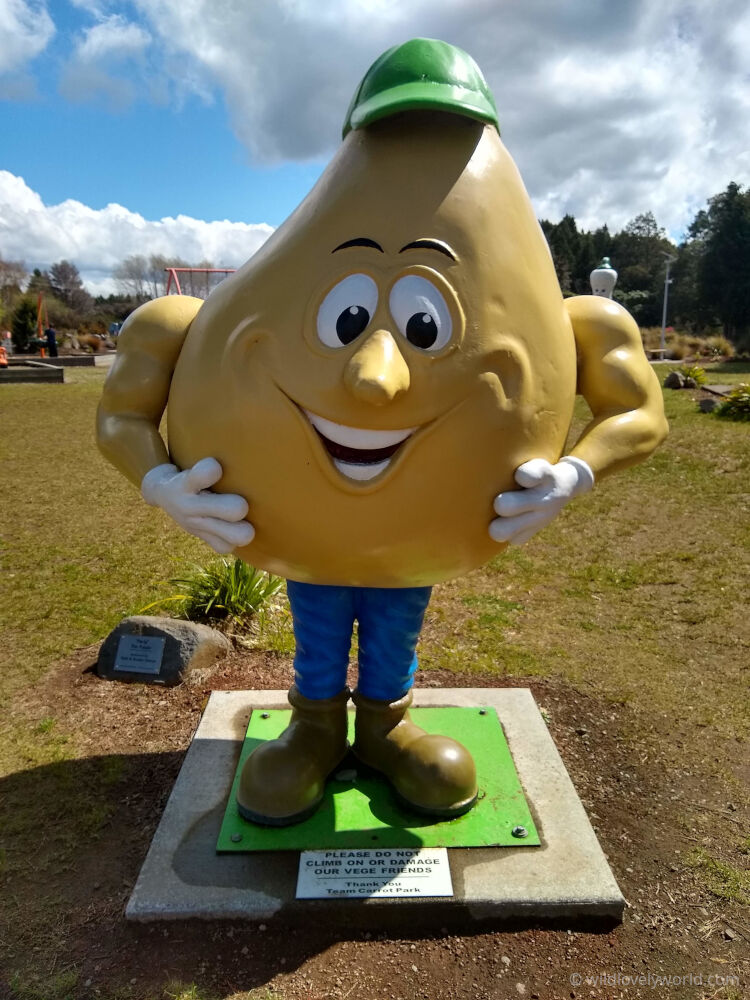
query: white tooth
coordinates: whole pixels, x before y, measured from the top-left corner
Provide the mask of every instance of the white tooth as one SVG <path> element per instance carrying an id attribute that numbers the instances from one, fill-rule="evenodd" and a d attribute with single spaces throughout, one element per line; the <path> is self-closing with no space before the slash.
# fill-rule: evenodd
<path id="1" fill-rule="evenodd" d="M 373 478 L 386 468 L 390 464 L 390 459 L 375 463 L 363 464 L 349 463 L 334 459 L 334 465 L 342 474 L 348 478 L 359 481 L 366 481 Z"/>
<path id="2" fill-rule="evenodd" d="M 393 446 L 403 441 L 415 431 L 415 427 L 405 429 L 389 431 L 372 430 L 355 428 L 333 422 L 304 409 L 304 412 L 311 423 L 320 433 L 333 442 L 347 447 L 364 450 L 373 450 Z"/>

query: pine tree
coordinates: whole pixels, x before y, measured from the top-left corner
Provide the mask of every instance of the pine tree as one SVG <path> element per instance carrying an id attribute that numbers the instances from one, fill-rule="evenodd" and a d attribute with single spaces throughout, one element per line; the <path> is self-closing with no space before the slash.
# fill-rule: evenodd
<path id="1" fill-rule="evenodd" d="M 29 343 L 37 334 L 37 310 L 33 302 L 28 298 L 21 298 L 13 314 L 11 324 L 11 333 L 15 351 L 19 353 L 28 353 Z"/>
<path id="2" fill-rule="evenodd" d="M 750 349 L 750 189 L 743 190 L 733 181 L 724 192 L 710 199 L 707 211 L 699 213 L 689 231 L 699 255 L 697 270 L 700 301 L 703 305 L 714 312 L 723 326 L 725 335 L 742 349 Z"/>

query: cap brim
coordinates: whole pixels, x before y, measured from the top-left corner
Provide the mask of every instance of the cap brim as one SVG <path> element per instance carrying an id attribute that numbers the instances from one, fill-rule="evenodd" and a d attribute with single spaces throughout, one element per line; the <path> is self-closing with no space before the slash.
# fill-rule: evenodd
<path id="1" fill-rule="evenodd" d="M 454 113 L 492 124 L 500 131 L 496 109 L 476 91 L 449 84 L 424 82 L 420 81 L 397 86 L 374 96 L 356 107 L 352 112 L 344 134 L 351 129 L 363 128 L 378 120 L 400 112 L 420 110 L 434 110 Z"/>

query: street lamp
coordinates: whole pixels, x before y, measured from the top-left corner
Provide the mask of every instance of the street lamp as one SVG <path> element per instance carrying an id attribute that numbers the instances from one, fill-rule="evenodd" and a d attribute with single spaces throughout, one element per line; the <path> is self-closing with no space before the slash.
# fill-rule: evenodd
<path id="1" fill-rule="evenodd" d="M 663 308 L 660 343 L 660 353 L 663 361 L 666 350 L 665 343 L 665 334 L 668 298 L 668 290 L 671 280 L 669 276 L 671 264 L 678 258 L 663 251 L 660 251 L 665 258 L 666 266 L 666 270 L 663 301 Z"/>

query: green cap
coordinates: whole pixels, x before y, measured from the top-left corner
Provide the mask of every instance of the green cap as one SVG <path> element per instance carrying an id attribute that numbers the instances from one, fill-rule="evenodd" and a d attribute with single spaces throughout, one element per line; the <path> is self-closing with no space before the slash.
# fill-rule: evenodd
<path id="1" fill-rule="evenodd" d="M 462 50 L 445 42 L 418 37 L 388 50 L 375 61 L 365 75 L 355 93 L 348 110 L 343 129 L 344 138 L 350 130 L 362 128 L 378 120 L 403 111 L 420 110 L 436 110 L 450 112 L 492 124 L 499 130 L 498 116 L 493 97 L 481 71 L 472 57 Z"/>

